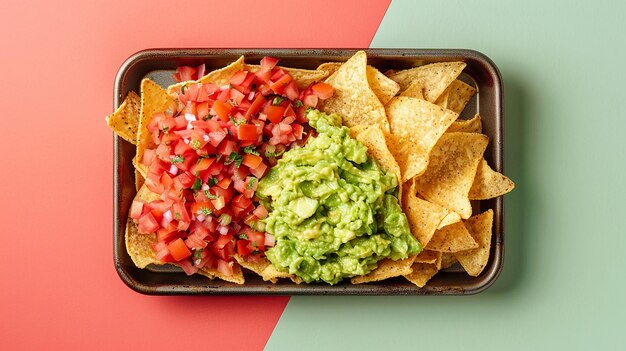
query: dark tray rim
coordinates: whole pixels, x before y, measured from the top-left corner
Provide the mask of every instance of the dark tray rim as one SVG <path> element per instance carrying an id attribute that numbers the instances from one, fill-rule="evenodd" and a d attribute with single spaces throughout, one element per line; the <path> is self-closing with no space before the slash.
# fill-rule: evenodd
<path id="1" fill-rule="evenodd" d="M 405 296 L 424 295 L 472 295 L 480 293 L 492 286 L 502 272 L 504 261 L 504 205 L 502 196 L 495 199 L 494 210 L 494 230 L 492 242 L 492 252 L 495 245 L 495 253 L 476 283 L 463 287 L 440 287 L 435 290 L 429 290 L 428 286 L 411 290 L 403 289 L 396 284 L 384 285 L 387 290 L 374 292 L 365 290 L 356 293 L 345 285 L 334 286 L 321 284 L 289 284 L 273 290 L 270 281 L 267 287 L 239 285 L 220 281 L 222 286 L 216 287 L 206 285 L 204 289 L 191 285 L 172 284 L 153 287 L 142 283 L 135 279 L 121 261 L 121 255 L 126 254 L 118 249 L 117 242 L 124 237 L 124 232 L 119 230 L 119 221 L 126 221 L 126 214 L 120 214 L 119 150 L 122 140 L 114 134 L 114 209 L 113 228 L 114 264 L 116 272 L 124 283 L 134 291 L 147 295 L 372 295 L 376 296 L 387 295 Z M 359 50 L 365 51 L 369 58 L 411 57 L 423 60 L 435 61 L 456 60 L 471 61 L 481 66 L 489 76 L 494 87 L 495 138 L 493 147 L 495 151 L 493 160 L 495 168 L 503 173 L 504 164 L 503 135 L 504 111 L 504 94 L 501 74 L 494 62 L 486 55 L 478 51 L 470 49 L 410 49 L 398 48 L 368 49 L 352 48 L 345 49 L 309 48 L 295 49 L 247 48 L 243 49 L 213 48 L 155 48 L 138 51 L 127 58 L 121 65 L 115 77 L 114 90 L 114 109 L 121 105 L 125 76 L 134 66 L 146 60 L 162 59 L 207 60 L 213 57 L 246 55 L 283 57 L 348 56 Z M 496 231 L 495 221 L 499 222 L 499 231 Z"/>

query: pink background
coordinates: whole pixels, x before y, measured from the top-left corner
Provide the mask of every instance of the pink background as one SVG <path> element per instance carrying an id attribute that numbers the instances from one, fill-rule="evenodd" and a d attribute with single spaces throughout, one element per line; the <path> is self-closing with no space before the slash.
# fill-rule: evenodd
<path id="1" fill-rule="evenodd" d="M 0 176 L 0 222 L 2 226 L 2 263 L 0 267 L 0 349 L 135 349 L 178 349 L 182 347 L 262 349 L 287 303 L 288 297 L 152 297 L 140 295 L 127 288 L 116 275 L 112 260 L 112 133 L 105 125 L 104 117 L 111 112 L 114 76 L 119 66 L 128 56 L 142 49 L 158 47 L 368 47 L 389 3 L 387 0 L 374 2 L 346 1 L 337 6 L 334 1 L 142 1 L 62 1 L 4 1 L 0 7 L 2 83 L 0 87 L 3 115 L 0 144 L 3 155 Z M 358 16 L 346 14 L 358 8 Z"/>

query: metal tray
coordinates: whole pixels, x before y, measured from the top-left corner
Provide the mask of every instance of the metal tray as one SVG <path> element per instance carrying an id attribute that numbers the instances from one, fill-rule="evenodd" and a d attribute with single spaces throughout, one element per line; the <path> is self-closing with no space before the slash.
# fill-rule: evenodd
<path id="1" fill-rule="evenodd" d="M 115 136 L 114 146 L 114 261 L 116 270 L 124 283 L 137 292 L 152 295 L 220 295 L 224 294 L 241 295 L 466 295 L 478 293 L 489 287 L 497 278 L 502 270 L 504 250 L 504 213 L 502 197 L 473 204 L 476 210 L 494 209 L 494 222 L 490 260 L 480 277 L 470 277 L 457 265 L 439 273 L 423 288 L 418 288 L 401 277 L 362 285 L 351 285 L 348 281 L 333 286 L 325 284 L 296 284 L 284 279 L 276 284 L 264 281 L 253 273 L 247 272 L 245 285 L 239 285 L 217 280 L 211 281 L 200 275 L 188 276 L 174 267 L 148 267 L 144 269 L 137 269 L 126 252 L 124 237 L 125 225 L 129 208 L 135 193 L 132 159 L 135 154 L 135 146 Z M 165 86 L 174 83 L 171 75 L 177 66 L 206 64 L 207 71 L 227 65 L 241 55 L 246 55 L 246 62 L 257 63 L 265 55 L 281 58 L 280 64 L 286 66 L 313 69 L 323 62 L 347 60 L 356 50 L 344 49 L 155 49 L 141 51 L 128 58 L 121 66 L 116 77 L 114 91 L 114 105 L 116 109 L 130 90 L 139 91 L 141 79 L 148 77 Z M 384 71 L 388 69 L 398 70 L 433 62 L 462 60 L 468 64 L 460 78 L 477 89 L 477 93 L 467 106 L 461 118 L 471 117 L 476 113 L 480 113 L 483 120 L 484 133 L 489 136 L 490 142 L 484 157 L 495 170 L 503 172 L 503 87 L 500 74 L 494 63 L 483 54 L 472 50 L 452 49 L 366 49 L 370 64 Z"/>

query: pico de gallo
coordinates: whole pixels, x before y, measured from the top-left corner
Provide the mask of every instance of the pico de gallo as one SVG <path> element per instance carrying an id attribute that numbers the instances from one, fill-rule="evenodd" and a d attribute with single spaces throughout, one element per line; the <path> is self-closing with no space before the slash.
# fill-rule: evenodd
<path id="1" fill-rule="evenodd" d="M 173 91 L 178 103 L 162 113 L 155 114 L 148 127 L 156 147 L 145 151 L 141 162 L 149 168 L 144 184 L 161 199 L 148 202 L 137 198 L 132 202 L 130 214 L 141 234 L 156 234 L 157 243 L 152 245 L 157 259 L 162 262 L 177 263 L 189 276 L 204 267 L 216 269 L 226 275 L 233 275 L 234 254 L 254 263 L 262 258 L 267 247 L 274 247 L 274 238 L 265 232 L 263 220 L 269 214 L 255 195 L 258 182 L 285 151 L 296 145 L 303 145 L 311 132 L 306 115 L 307 109 L 317 107 L 319 101 L 331 97 L 334 91 L 331 86 L 322 82 L 314 83 L 301 91 L 288 71 L 277 66 L 278 59 L 264 56 L 256 73 L 245 69 L 233 75 L 228 84 L 222 86 L 192 81 L 204 76 L 204 65 L 197 67 L 179 67 L 173 77 L 181 83 Z"/>

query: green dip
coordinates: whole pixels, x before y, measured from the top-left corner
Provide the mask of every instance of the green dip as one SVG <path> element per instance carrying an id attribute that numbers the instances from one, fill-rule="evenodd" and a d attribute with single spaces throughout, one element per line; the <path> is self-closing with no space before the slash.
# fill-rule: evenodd
<path id="1" fill-rule="evenodd" d="M 265 220 L 267 232 L 275 236 L 275 246 L 266 252 L 267 257 L 277 268 L 298 276 L 306 282 L 323 281 L 334 284 L 347 277 L 366 274 L 377 267 L 377 262 L 384 258 L 403 259 L 421 250 L 420 243 L 411 235 L 406 217 L 400 207 L 396 196 L 397 180 L 393 174 L 385 172 L 367 153 L 367 148 L 355 139 L 350 138 L 348 128 L 341 126 L 341 117 L 335 114 L 328 115 L 315 110 L 307 114 L 311 126 L 317 130 L 318 136 L 309 139 L 304 147 L 289 150 L 258 184 L 257 195 L 269 210 L 269 216 Z"/>

